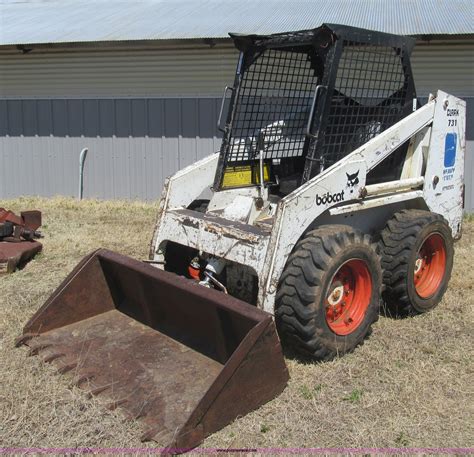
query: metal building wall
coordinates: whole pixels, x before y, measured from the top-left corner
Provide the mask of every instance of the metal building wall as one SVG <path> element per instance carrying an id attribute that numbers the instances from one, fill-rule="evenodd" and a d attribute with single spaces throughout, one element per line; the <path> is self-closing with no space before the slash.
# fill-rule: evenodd
<path id="1" fill-rule="evenodd" d="M 474 76 L 474 40 L 465 41 L 433 42 L 426 43 L 422 42 L 416 44 L 412 57 L 412 64 L 418 96 L 425 100 L 430 93 L 434 93 L 438 88 L 466 100 L 467 104 L 466 144 L 465 165 L 465 208 L 467 212 L 474 212 Z"/>
<path id="2" fill-rule="evenodd" d="M 0 100 L 0 199 L 22 195 L 76 195 L 78 186 L 78 165 L 79 153 L 84 146 L 89 148 L 85 168 L 84 197 L 136 199 L 153 200 L 160 195 L 164 179 L 175 171 L 219 150 L 220 140 L 216 131 L 216 120 L 220 102 L 217 98 L 194 98 L 49 99 Z"/>
<path id="3" fill-rule="evenodd" d="M 158 48 L 126 49 L 105 49 L 93 50 L 75 49 L 36 50 L 26 55 L 15 50 L 0 53 L 0 199 L 22 195 L 73 195 L 77 193 L 79 152 L 84 146 L 89 148 L 85 170 L 84 195 L 88 197 L 154 200 L 160 195 L 165 178 L 176 170 L 218 150 L 221 141 L 216 126 L 222 89 L 233 80 L 237 54 L 229 43 L 213 46 L 189 43 L 178 46 L 163 45 Z"/>
<path id="4" fill-rule="evenodd" d="M 0 51 L 0 97 L 86 97 L 154 97 L 219 96 L 235 70 L 237 53 L 230 43 L 214 42 L 210 45 L 196 44 L 190 40 L 176 44 L 144 45 L 140 47 L 103 46 L 99 48 L 39 48 L 25 54 L 15 49 L 8 51 Z"/>
<path id="5" fill-rule="evenodd" d="M 16 49 L 0 52 L 0 199 L 20 195 L 75 195 L 77 191 L 79 153 L 82 147 L 89 147 L 85 173 L 85 197 L 154 199 L 159 196 L 165 177 L 181 167 L 217 150 L 220 142 L 216 126 L 221 93 L 224 86 L 232 82 L 237 54 L 230 44 L 219 41 L 207 45 L 188 42 L 176 44 L 156 45 L 138 48 L 60 49 L 36 49 L 24 55 Z M 474 104 L 474 85 L 472 79 L 474 42 L 421 44 L 414 49 L 413 64 L 419 94 L 423 97 L 439 88 L 468 99 L 470 111 Z M 467 201 L 469 209 L 474 209 L 474 187 L 470 185 L 474 170 L 472 156 L 474 141 L 468 141 L 470 153 L 467 162 Z M 468 140 L 474 140 L 473 116 L 469 116 Z"/>

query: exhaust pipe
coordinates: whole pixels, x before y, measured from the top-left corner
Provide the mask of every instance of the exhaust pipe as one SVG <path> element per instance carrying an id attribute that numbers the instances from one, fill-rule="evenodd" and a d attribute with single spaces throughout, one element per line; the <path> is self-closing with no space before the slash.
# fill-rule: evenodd
<path id="1" fill-rule="evenodd" d="M 88 148 L 83 148 L 80 153 L 79 164 L 79 184 L 78 199 L 82 201 L 83 195 L 83 187 L 84 171 L 84 167 L 86 156 L 87 156 Z"/>

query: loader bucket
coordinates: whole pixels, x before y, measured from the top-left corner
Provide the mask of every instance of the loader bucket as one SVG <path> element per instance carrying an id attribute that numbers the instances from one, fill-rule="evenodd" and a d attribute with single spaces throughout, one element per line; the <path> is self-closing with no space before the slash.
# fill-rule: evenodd
<path id="1" fill-rule="evenodd" d="M 89 390 L 93 394 L 107 398 L 109 408 L 123 407 L 130 417 L 141 421 L 146 425 L 142 440 L 154 439 L 166 452 L 178 452 L 197 446 L 205 437 L 275 397 L 284 389 L 288 379 L 288 374 L 271 315 L 221 292 L 206 288 L 192 281 L 107 250 L 98 250 L 82 260 L 27 324 L 17 343 L 29 346 L 31 354 L 41 354 L 45 362 L 53 362 L 61 373 L 70 372 L 73 376 L 73 384 Z"/>

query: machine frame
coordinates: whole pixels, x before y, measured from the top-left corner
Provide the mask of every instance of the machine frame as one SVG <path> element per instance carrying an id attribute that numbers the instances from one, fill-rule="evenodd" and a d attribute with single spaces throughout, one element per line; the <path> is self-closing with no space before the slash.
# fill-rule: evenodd
<path id="1" fill-rule="evenodd" d="M 171 241 L 252 268 L 258 278 L 258 307 L 274 314 L 275 297 L 280 277 L 288 257 L 296 243 L 308 230 L 343 215 L 345 224 L 357 226 L 359 218 L 366 219 L 369 210 L 373 232 L 379 229 L 397 208 L 426 208 L 443 216 L 448 222 L 454 238 L 460 238 L 463 211 L 465 132 L 465 101 L 439 90 L 436 97 L 431 97 L 428 103 L 377 136 L 275 203 L 267 196 L 260 210 L 255 209 L 250 216 L 246 204 L 261 197 L 259 187 L 233 189 L 214 193 L 207 214 L 185 209 L 213 184 L 220 154 L 214 154 L 178 172 L 167 180 L 163 192 L 149 257 L 163 268 L 166 242 Z M 367 174 L 408 140 L 410 144 L 400 180 L 366 186 Z M 246 219 L 235 217 L 231 220 L 225 212 L 234 205 L 239 206 Z M 374 210 L 378 208 L 390 208 L 389 215 Z M 357 173 L 357 183 L 348 181 L 348 177 Z"/>

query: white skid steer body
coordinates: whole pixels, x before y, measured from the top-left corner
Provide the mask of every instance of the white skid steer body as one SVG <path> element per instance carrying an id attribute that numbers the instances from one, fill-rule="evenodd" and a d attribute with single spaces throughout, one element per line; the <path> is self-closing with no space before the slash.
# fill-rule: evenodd
<path id="1" fill-rule="evenodd" d="M 276 201 L 258 186 L 213 192 L 207 211 L 203 214 L 186 208 L 206 191 L 211 191 L 219 154 L 214 154 L 178 172 L 167 180 L 161 198 L 157 221 L 150 251 L 150 258 L 161 269 L 164 264 L 164 248 L 169 241 L 194 248 L 200 252 L 239 265 L 250 267 L 258 279 L 258 294 L 256 306 L 273 314 L 277 286 L 287 259 L 298 240 L 310 229 L 326 223 L 342 223 L 369 231 L 379 230 L 387 220 L 386 212 L 392 213 L 398 208 L 421 208 L 442 215 L 448 222 L 454 238 L 460 238 L 463 213 L 465 133 L 465 101 L 439 90 L 436 96 L 431 96 L 428 103 L 378 135 L 304 184 L 293 192 Z M 409 146 L 400 180 L 369 185 L 365 185 L 367 174 L 408 140 Z"/>

